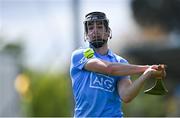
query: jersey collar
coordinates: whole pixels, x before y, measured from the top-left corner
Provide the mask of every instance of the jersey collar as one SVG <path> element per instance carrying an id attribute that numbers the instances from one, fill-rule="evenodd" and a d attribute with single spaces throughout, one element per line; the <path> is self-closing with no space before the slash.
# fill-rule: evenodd
<path id="1" fill-rule="evenodd" d="M 113 57 L 113 53 L 109 48 L 108 50 L 108 54 L 107 55 L 111 57 Z"/>

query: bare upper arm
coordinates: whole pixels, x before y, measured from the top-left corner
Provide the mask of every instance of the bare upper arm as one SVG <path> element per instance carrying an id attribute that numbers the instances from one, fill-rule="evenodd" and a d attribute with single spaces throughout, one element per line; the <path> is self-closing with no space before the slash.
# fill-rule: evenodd
<path id="1" fill-rule="evenodd" d="M 123 96 L 124 95 L 124 91 L 126 91 L 128 87 L 132 85 L 132 81 L 130 79 L 124 78 L 120 80 L 119 80 L 117 85 L 118 89 L 118 92 L 120 96 Z M 127 75 L 126 77 L 128 77 Z"/>
<path id="2" fill-rule="evenodd" d="M 89 71 L 91 71 L 105 74 L 109 74 L 109 70 L 108 65 L 109 67 L 110 62 L 109 62 L 95 58 L 91 59 L 86 63 L 84 68 Z"/>

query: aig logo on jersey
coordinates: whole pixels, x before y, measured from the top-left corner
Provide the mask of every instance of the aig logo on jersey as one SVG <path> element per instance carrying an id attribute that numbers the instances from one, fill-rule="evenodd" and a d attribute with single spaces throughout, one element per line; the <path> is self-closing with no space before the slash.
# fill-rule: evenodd
<path id="1" fill-rule="evenodd" d="M 114 79 L 108 76 L 107 76 L 100 74 L 95 74 L 91 73 L 90 78 L 90 86 L 91 88 L 95 88 L 110 92 L 113 92 L 114 90 Z"/>

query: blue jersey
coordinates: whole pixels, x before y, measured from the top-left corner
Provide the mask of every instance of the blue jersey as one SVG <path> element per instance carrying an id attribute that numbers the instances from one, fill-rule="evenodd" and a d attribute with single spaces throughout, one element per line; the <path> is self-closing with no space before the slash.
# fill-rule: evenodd
<path id="1" fill-rule="evenodd" d="M 99 117 L 97 116 L 104 117 L 112 116 L 115 117 L 119 117 L 123 116 L 123 112 L 121 110 L 121 100 L 117 90 L 117 81 L 123 78 L 128 78 L 130 77 L 118 76 L 112 76 L 106 75 L 99 73 L 88 71 L 84 69 L 85 64 L 87 63 L 89 59 L 85 58 L 83 54 L 84 49 L 78 49 L 72 53 L 71 62 L 70 72 L 72 83 L 73 92 L 75 101 L 75 105 L 74 116 L 77 117 Z M 103 56 L 95 52 L 94 57 L 92 58 L 97 58 L 111 62 L 125 63 L 129 63 L 126 60 L 119 56 L 115 54 L 110 50 L 109 50 L 107 55 L 103 55 Z"/>

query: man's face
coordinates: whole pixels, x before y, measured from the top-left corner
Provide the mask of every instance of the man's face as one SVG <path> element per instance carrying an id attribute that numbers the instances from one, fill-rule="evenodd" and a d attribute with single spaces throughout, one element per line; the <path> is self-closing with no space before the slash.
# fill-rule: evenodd
<path id="1" fill-rule="evenodd" d="M 104 21 L 89 21 L 91 22 L 87 22 L 87 36 L 89 41 L 100 40 L 104 39 L 102 40 L 108 40 L 109 35 L 108 31 L 105 27 L 104 25 Z"/>

